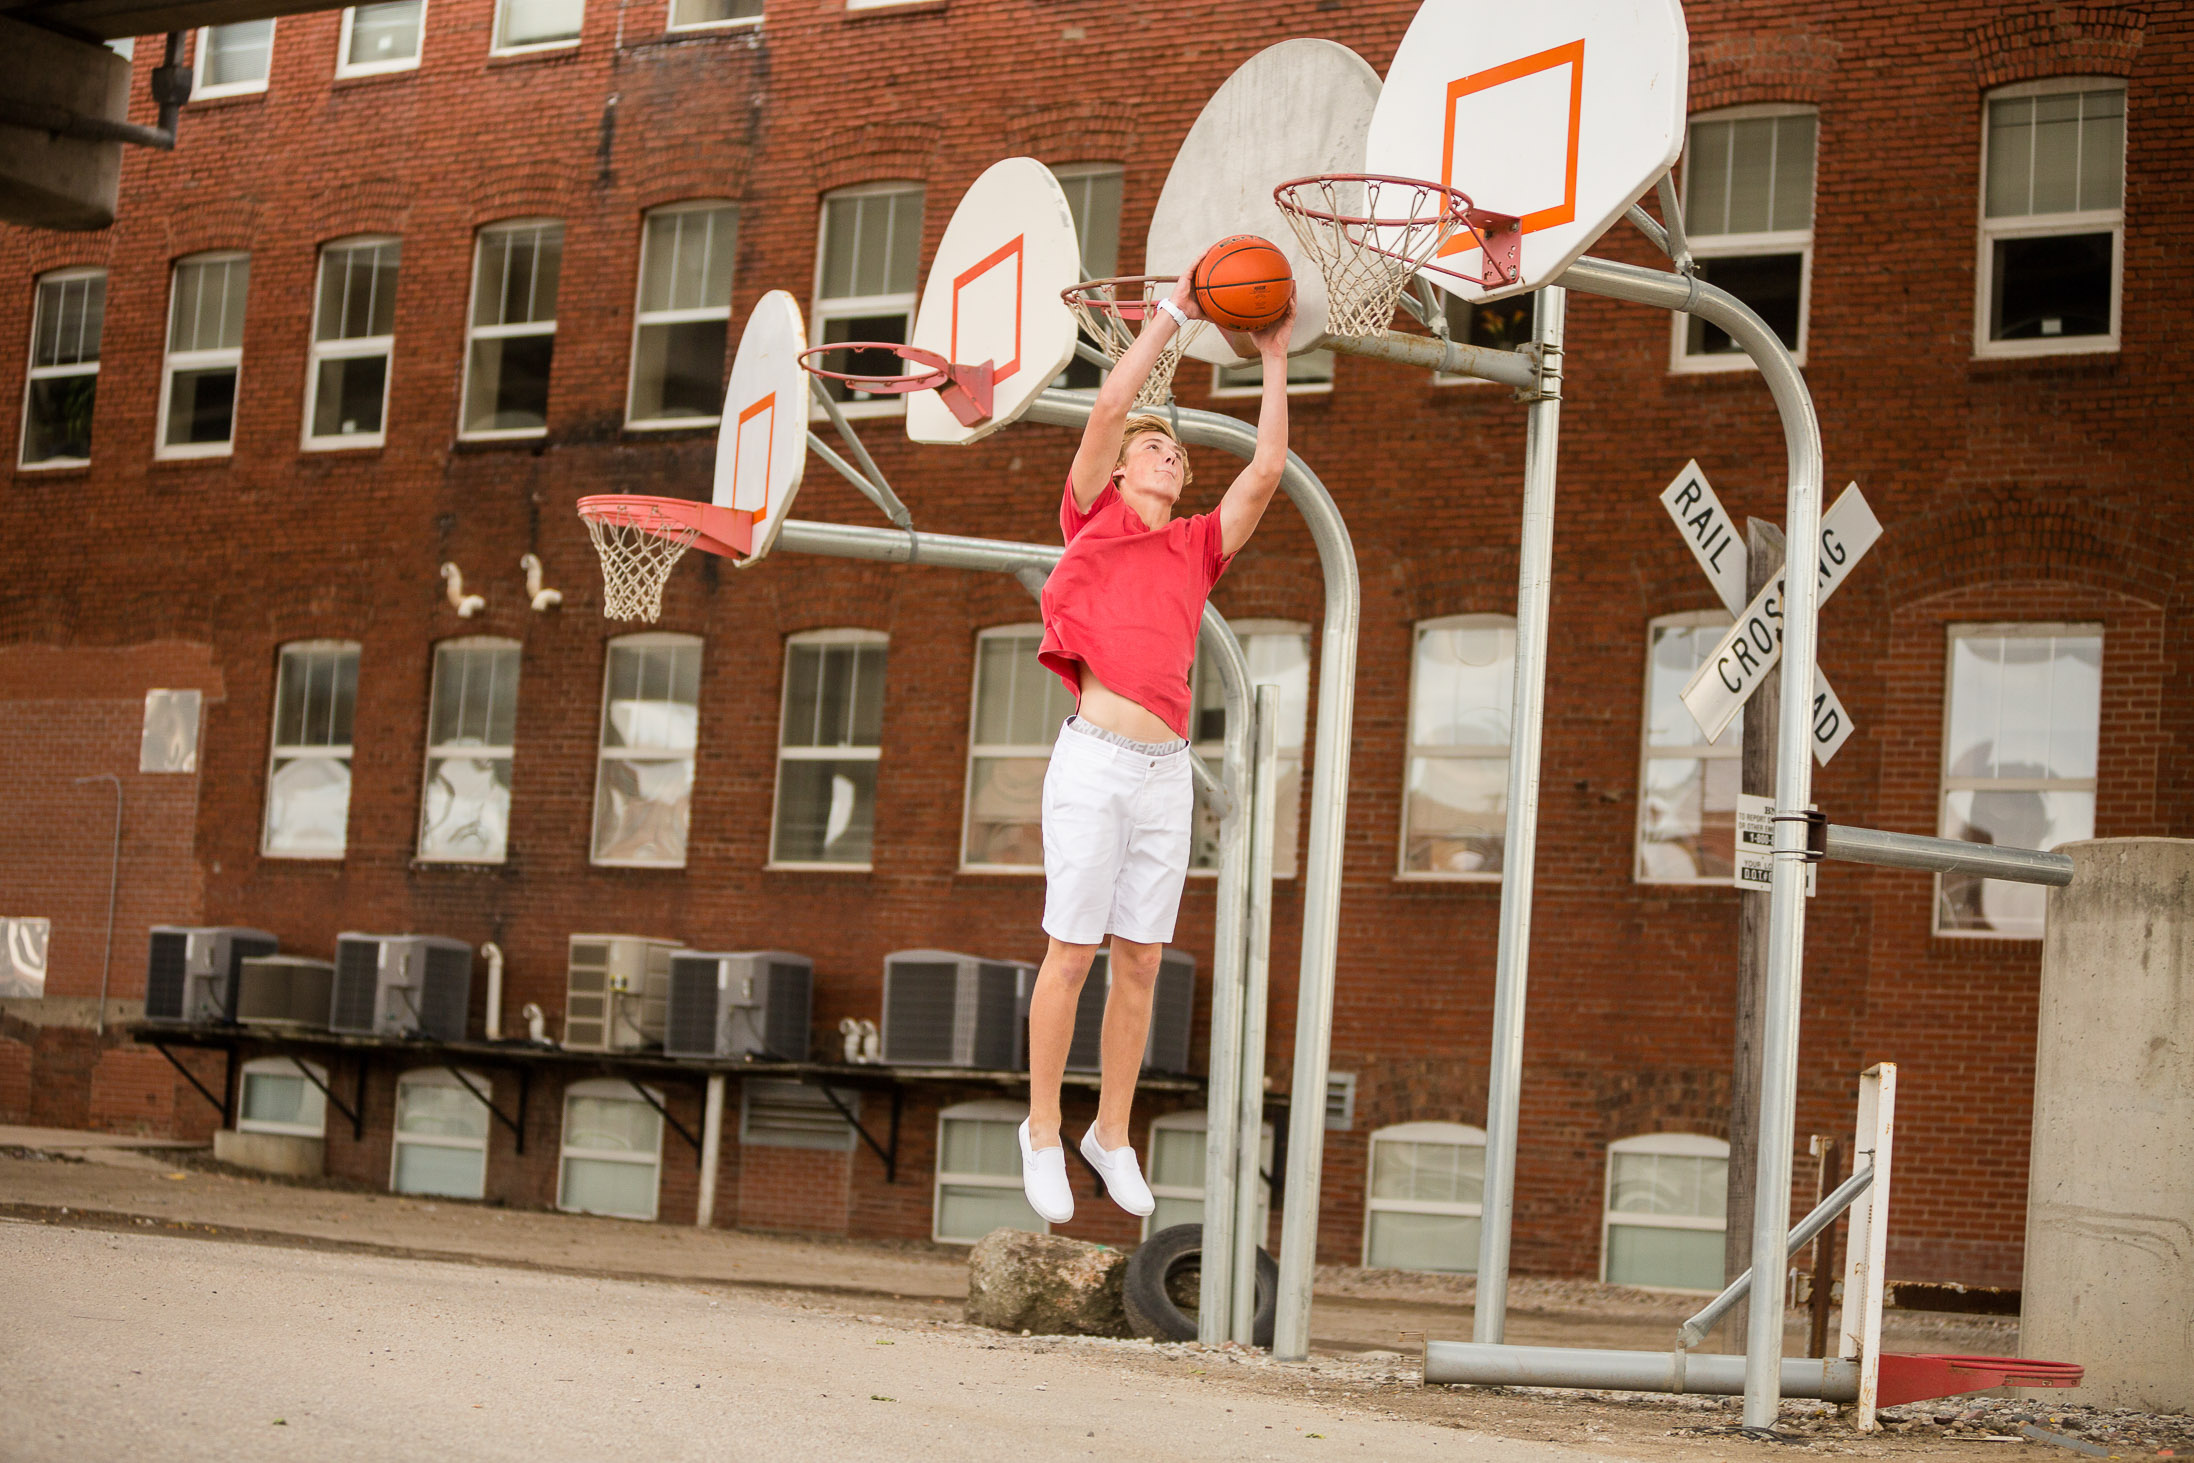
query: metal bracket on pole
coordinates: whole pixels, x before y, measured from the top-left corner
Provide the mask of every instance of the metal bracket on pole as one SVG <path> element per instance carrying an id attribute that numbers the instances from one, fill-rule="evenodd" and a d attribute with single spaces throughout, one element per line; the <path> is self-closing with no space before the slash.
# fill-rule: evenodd
<path id="1" fill-rule="evenodd" d="M 883 1166 L 886 1184 L 895 1183 L 898 1140 L 898 1120 L 900 1108 L 900 1088 L 892 1088 L 893 1118 L 888 1149 L 867 1131 L 849 1105 L 826 1083 L 817 1084 L 824 1097 L 840 1114 L 861 1140 L 877 1157 Z"/>
<path id="2" fill-rule="evenodd" d="M 167 1046 L 157 1041 L 147 1042 L 157 1051 L 185 1078 L 187 1082 L 221 1114 L 224 1125 L 230 1120 L 228 1103 L 222 1098 L 217 1097 L 179 1060 Z"/>
<path id="3" fill-rule="evenodd" d="M 1658 196 L 1663 214 L 1667 253 L 1678 271 L 1687 276 L 1696 276 L 1699 268 L 1689 249 L 1680 200 L 1675 186 L 1673 170 L 1663 174 L 1658 183 Z"/>
<path id="4" fill-rule="evenodd" d="M 635 1078 L 626 1075 L 624 1080 L 662 1119 L 684 1141 L 695 1151 L 697 1169 L 701 1166 L 704 1155 L 702 1141 L 670 1114 L 666 1107 Z"/>
<path id="5" fill-rule="evenodd" d="M 835 400 L 817 377 L 810 376 L 811 395 L 821 407 L 859 464 L 858 472 L 823 443 L 814 432 L 808 434 L 809 447 L 879 507 L 894 526 L 912 533 L 914 528 L 909 511 L 898 497 Z"/>
<path id="6" fill-rule="evenodd" d="M 444 1067 L 458 1083 L 474 1096 L 489 1113 L 514 1134 L 516 1154 L 524 1154 L 524 1132 L 523 1128 L 524 1108 L 522 1099 L 517 1119 L 505 1115 L 493 1102 L 488 1094 L 480 1091 L 465 1073 L 453 1064 L 445 1063 Z"/>

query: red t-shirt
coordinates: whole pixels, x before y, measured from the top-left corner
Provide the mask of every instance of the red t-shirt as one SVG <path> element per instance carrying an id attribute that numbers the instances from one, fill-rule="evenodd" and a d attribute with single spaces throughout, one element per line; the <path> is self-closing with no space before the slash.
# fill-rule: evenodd
<path id="1" fill-rule="evenodd" d="M 1170 520 L 1156 530 L 1149 528 L 1108 482 L 1085 514 L 1076 507 L 1070 479 L 1063 496 L 1060 519 L 1067 550 L 1049 576 L 1041 598 L 1045 633 L 1038 657 L 1079 695 L 1081 665 L 1086 663 L 1104 685 L 1146 708 L 1186 739 L 1191 708 L 1190 672 L 1205 601 L 1229 563 L 1217 512 Z"/>

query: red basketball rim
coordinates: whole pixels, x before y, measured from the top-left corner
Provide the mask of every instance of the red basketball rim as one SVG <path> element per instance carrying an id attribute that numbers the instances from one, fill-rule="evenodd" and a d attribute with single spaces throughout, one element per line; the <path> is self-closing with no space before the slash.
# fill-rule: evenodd
<path id="1" fill-rule="evenodd" d="M 854 389 L 873 394 L 904 394 L 943 387 L 952 378 L 952 363 L 940 353 L 898 342 L 847 341 L 809 347 L 799 355 L 799 364 L 812 374 L 841 382 Z M 831 370 L 817 364 L 815 359 L 833 351 L 889 350 L 924 368 L 922 372 L 883 376 Z"/>

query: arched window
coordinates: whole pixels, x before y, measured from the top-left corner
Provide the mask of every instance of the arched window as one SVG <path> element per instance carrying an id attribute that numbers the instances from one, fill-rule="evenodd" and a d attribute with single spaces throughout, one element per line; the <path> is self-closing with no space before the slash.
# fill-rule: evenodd
<path id="1" fill-rule="evenodd" d="M 517 641 L 488 637 L 463 637 L 437 643 L 434 653 L 426 765 L 417 852 L 424 861 L 501 863 L 506 855 L 510 813 L 513 748 L 521 650 Z"/>
<path id="2" fill-rule="evenodd" d="M 1989 93 L 1984 110 L 1974 354 L 1981 357 L 2113 351 L 2119 349 L 2124 240 L 2124 170 L 2127 98 L 2124 80 L 2104 77 L 2058 77 L 2009 85 Z"/>
<path id="3" fill-rule="evenodd" d="M 870 866 L 889 637 L 881 631 L 848 628 L 804 632 L 787 638 L 771 863 L 778 867 L 862 868 Z"/>
<path id="4" fill-rule="evenodd" d="M 592 859 L 596 865 L 684 867 L 697 742 L 702 641 L 696 636 L 645 632 L 612 640 L 607 648 Z"/>
<path id="5" fill-rule="evenodd" d="M 251 257 L 240 251 L 216 251 L 176 260 L 172 268 L 170 308 L 155 452 L 161 458 L 228 456 L 232 452 Z M 240 24 L 235 30 L 256 25 L 272 26 L 272 20 Z"/>
<path id="6" fill-rule="evenodd" d="M 941 1243 L 972 1244 L 994 1230 L 1004 1227 L 1048 1234 L 1049 1226 L 1030 1206 L 1024 1194 L 1017 1127 L 1027 1114 L 1025 1105 L 999 1100 L 983 1100 L 949 1107 L 940 1112 L 933 1208 L 933 1239 Z"/>
<path id="7" fill-rule="evenodd" d="M 269 857 L 340 858 L 345 854 L 353 749 L 352 742 L 360 648 L 356 642 L 318 640 L 287 643 L 279 651 L 261 853 Z"/>
<path id="8" fill-rule="evenodd" d="M 1371 1133 L 1363 1264 L 1368 1266 L 1470 1274 L 1476 1271 L 1482 1206 L 1485 1136 L 1482 1129 L 1452 1122 L 1422 1121 L 1389 1126 Z"/>
<path id="9" fill-rule="evenodd" d="M 719 421 L 723 401 L 734 260 L 737 248 L 739 209 L 719 199 L 665 205 L 648 212 L 643 223 L 640 272 L 628 393 L 627 425 L 637 428 L 694 427 Z"/>
<path id="10" fill-rule="evenodd" d="M 564 229 L 561 220 L 539 218 L 501 221 L 477 232 L 460 432 L 467 439 L 511 439 L 544 436 L 556 337 Z M 576 33 L 577 5 L 572 5 L 572 25 Z M 509 0 L 514 7 L 530 0 Z"/>
<path id="11" fill-rule="evenodd" d="M 1153 1213 L 1143 1220 L 1143 1239 L 1171 1225 L 1203 1222 L 1204 1212 L 1208 1111 L 1194 1108 L 1167 1114 L 1152 1121 L 1149 1137 L 1148 1182 L 1157 1203 Z M 1270 1122 L 1261 1126 L 1259 1170 L 1270 1173 L 1276 1135 Z M 1261 1245 L 1269 1227 L 1270 1185 L 1259 1184 L 1257 1236 Z"/>
<path id="12" fill-rule="evenodd" d="M 1708 741 L 1680 697 L 1683 689 L 1732 621 L 1723 610 L 1676 613 L 1654 619 L 1649 626 L 1643 721 L 1635 876 L 1638 882 L 1728 884 L 1733 876 L 1735 817 L 1741 758 L 1741 718 L 1732 721 L 1718 740 Z"/>
<path id="13" fill-rule="evenodd" d="M 404 1074 L 397 1086 L 391 1180 L 392 1192 L 474 1199 L 483 1198 L 490 1114 L 477 1093 L 493 1093 L 490 1079 L 476 1071 L 463 1074 L 472 1091 L 447 1068 L 425 1068 Z"/>
<path id="14" fill-rule="evenodd" d="M 1723 1139 L 1687 1133 L 1655 1133 L 1626 1138 L 1609 1144 L 1603 1250 L 1602 1279 L 1610 1283 L 1661 1289 L 1718 1291 L 1724 1283 L 1723 1271 L 1728 1145 Z"/>
<path id="15" fill-rule="evenodd" d="M 1400 861 L 1401 878 L 1492 879 L 1500 876 L 1505 838 L 1506 792 L 1513 703 L 1515 636 L 1513 616 L 1473 614 L 1419 622 L 1415 628 Z"/>
<path id="16" fill-rule="evenodd" d="M 304 446 L 309 449 L 378 447 L 384 444 L 401 243 L 391 237 L 355 237 L 333 241 L 322 248 L 306 389 Z"/>
<path id="17" fill-rule="evenodd" d="M 240 1077 L 240 1096 L 235 1131 L 322 1138 L 325 1132 L 325 1097 L 321 1086 L 326 1080 L 325 1068 L 316 1063 L 305 1063 L 289 1057 L 265 1057 L 245 1062 Z"/>
<path id="18" fill-rule="evenodd" d="M 21 467 L 75 467 L 89 462 L 107 283 L 105 269 L 78 267 L 51 271 L 36 280 L 31 348 L 25 387 L 25 406 L 18 461 Z"/>
<path id="19" fill-rule="evenodd" d="M 662 1132 L 661 1115 L 628 1083 L 620 1079 L 595 1079 L 572 1084 L 565 1093 L 557 1206 L 562 1210 L 652 1221 L 657 1215 Z M 662 1094 L 648 1089 L 659 1103 Z"/>

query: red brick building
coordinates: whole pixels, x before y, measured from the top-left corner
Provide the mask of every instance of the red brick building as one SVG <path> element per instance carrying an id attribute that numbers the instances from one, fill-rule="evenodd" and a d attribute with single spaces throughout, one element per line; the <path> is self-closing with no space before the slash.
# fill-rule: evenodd
<path id="1" fill-rule="evenodd" d="M 1174 150 L 1208 92 L 1253 51 L 1295 34 L 1332 36 L 1384 71 L 1413 2 L 1196 7 L 1025 0 L 767 0 L 677 0 L 648 9 L 562 0 L 443 0 L 296 17 L 199 38 L 201 87 L 173 153 L 130 152 L 118 222 L 98 235 L 0 229 L 0 393 L 9 476 L 0 504 L 0 916 L 50 920 L 46 994 L 0 1016 L 0 1119 L 204 1134 L 216 1114 L 157 1053 L 92 1027 L 90 997 L 140 998 L 150 924 L 251 924 L 322 958 L 345 929 L 438 933 L 507 952 L 506 1032 L 530 1002 L 561 1030 L 568 936 L 599 929 L 815 959 L 814 1051 L 835 1055 L 839 1020 L 878 1016 L 884 955 L 923 946 L 1036 959 L 1041 888 L 979 727 L 978 665 L 1035 612 L 1010 579 L 780 556 L 749 573 L 689 561 L 646 643 L 599 616 L 599 575 L 572 504 L 589 491 L 704 493 L 715 423 L 697 416 L 752 301 L 779 286 L 801 298 L 816 338 L 902 312 L 963 187 L 996 158 L 1025 152 L 1069 177 L 1098 263 L 1108 223 L 1127 271 Z M 1689 220 L 1708 276 L 1746 293 L 1797 347 L 1821 415 L 1831 485 L 1859 482 L 1887 533 L 1823 618 L 1822 661 L 1859 729 L 1815 786 L 1836 822 L 2021 842 L 2194 830 L 2187 614 L 2189 317 L 2194 277 L 2175 241 L 2194 225 L 2194 22 L 2166 8 L 1906 4 L 1693 3 Z M 1653 312 L 1572 295 L 1516 1248 L 1519 1269 L 1687 1283 L 1708 1246 L 1727 1102 L 1738 897 L 1722 877 L 1731 761 L 1649 707 L 1649 652 L 1678 685 L 1717 602 L 1654 498 L 1695 457 L 1735 515 L 1781 516 L 1783 440 L 1759 380 Z M 1321 1258 L 1469 1265 L 1471 1125 L 1482 1123 L 1498 887 L 1500 704 L 1501 617 L 1512 613 L 1523 417 L 1503 392 L 1343 356 L 1292 398 L 1295 441 L 1347 515 L 1364 583 L 1332 1067 L 1354 1078 L 1328 1137 Z M 1846 1132 L 1859 1068 L 1894 1059 L 1904 1077 L 1893 1276 L 2018 1284 L 2038 946 L 2018 897 L 1830 864 L 1810 913 L 1798 1132 Z M 995 1090 L 908 1088 L 895 1183 L 850 1134 L 773 1125 L 752 1094 L 719 1176 L 715 1222 L 907 1237 L 938 1234 L 940 1109 Z M 865 437 L 925 530 L 1046 540 L 1071 438 L 1023 425 L 961 452 L 915 448 L 884 418 Z M 532 1077 L 523 1156 L 501 1124 L 466 1125 L 488 1198 L 545 1205 L 634 1104 L 574 1107 L 551 1064 Z M 1296 674 L 1322 604 L 1309 536 L 1279 509 L 1215 596 Z M 784 752 L 788 670 L 882 690 L 881 711 L 806 756 Z M 393 1173 L 399 1060 L 365 1066 L 361 1133 L 326 1114 L 327 1168 L 376 1181 Z M 611 661 L 668 680 L 652 763 L 601 742 Z M 194 770 L 139 772 L 151 691 L 199 693 Z M 1300 887 L 1277 896 L 1270 1069 L 1287 1081 Z M 694 1215 L 692 1150 L 663 1136 L 647 1213 Z M 827 473 L 811 472 L 799 516 L 872 523 L 875 511 Z M 1179 941 L 1208 969 L 1213 895 L 1192 882 Z M 429 725 L 437 694 L 488 719 L 469 741 Z M 1191 367 L 1182 404 L 1252 408 Z M 1069 1233 L 1131 1240 L 1122 1217 L 1089 1205 Z M 518 559 L 532 553 L 562 605 L 532 610 Z M 516 682 L 516 703 L 457 686 L 464 665 Z M 669 1114 L 694 1127 L 698 1085 L 668 1080 Z M 445 562 L 486 605 L 462 618 L 445 593 Z M 1652 264 L 1644 238 L 1618 229 L 1600 252 Z M 1197 1101 L 1157 1092 L 1139 1118 Z M 493 826 L 450 834 L 453 806 Z"/>

